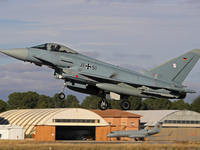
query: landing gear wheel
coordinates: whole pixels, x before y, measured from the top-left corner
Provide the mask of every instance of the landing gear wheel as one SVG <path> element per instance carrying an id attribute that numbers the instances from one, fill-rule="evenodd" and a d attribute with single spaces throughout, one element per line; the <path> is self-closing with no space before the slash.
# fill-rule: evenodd
<path id="1" fill-rule="evenodd" d="M 143 137 L 139 139 L 142 141 L 145 141 L 144 137 Z"/>
<path id="2" fill-rule="evenodd" d="M 120 104 L 122 110 L 129 110 L 131 106 L 130 102 L 126 100 L 125 100 L 121 102 L 121 106 Z"/>
<path id="3" fill-rule="evenodd" d="M 99 101 L 99 102 L 98 106 L 100 110 L 106 110 L 108 107 L 108 102 L 106 100 L 103 100 Z"/>
<path id="4" fill-rule="evenodd" d="M 63 93 L 60 93 L 58 96 L 60 97 L 58 98 L 62 100 L 65 99 L 65 94 Z"/>

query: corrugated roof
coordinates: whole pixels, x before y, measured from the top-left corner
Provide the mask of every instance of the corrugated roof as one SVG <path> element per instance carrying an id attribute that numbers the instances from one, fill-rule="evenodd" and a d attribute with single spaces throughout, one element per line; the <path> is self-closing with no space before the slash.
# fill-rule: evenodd
<path id="1" fill-rule="evenodd" d="M 178 110 L 134 110 L 132 111 L 126 111 L 128 112 L 144 116 L 142 118 L 141 116 L 140 122 L 145 123 L 150 126 L 153 125 L 153 126 L 164 117 Z"/>
<path id="2" fill-rule="evenodd" d="M 104 118 L 109 117 L 113 117 L 116 118 L 114 117 L 122 118 L 120 117 L 134 118 L 138 118 L 142 117 L 141 115 L 137 114 L 131 113 L 124 111 L 116 109 L 108 109 L 103 111 L 98 109 L 94 109 L 96 110 L 90 110 L 96 113 L 102 117 Z"/>
<path id="3" fill-rule="evenodd" d="M 200 120 L 200 113 L 194 112 L 195 111 L 185 110 L 135 110 L 131 111 L 126 111 L 128 112 L 144 116 L 142 118 L 141 116 L 140 122 L 143 123 L 147 123 L 144 125 L 149 126 L 154 126 L 158 121 L 171 120 Z"/>
<path id="4" fill-rule="evenodd" d="M 97 126 L 109 125 L 108 124 L 102 117 L 95 113 L 91 111 L 85 109 L 77 108 L 54 108 L 52 109 L 20 109 L 7 111 L 0 114 L 0 125 L 5 124 L 18 125 L 24 128 L 26 134 L 30 134 L 34 132 L 35 130 L 35 126 L 38 125 L 55 125 L 57 124 L 53 123 L 53 119 L 95 119 L 99 120 L 99 122 L 92 125 Z M 63 123 L 66 125 L 67 125 L 67 123 Z M 79 125 L 81 125 L 80 122 Z"/>

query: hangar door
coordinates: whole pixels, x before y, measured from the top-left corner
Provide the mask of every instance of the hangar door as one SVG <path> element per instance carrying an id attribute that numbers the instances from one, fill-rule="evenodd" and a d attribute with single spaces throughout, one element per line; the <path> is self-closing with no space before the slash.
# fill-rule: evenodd
<path id="1" fill-rule="evenodd" d="M 90 126 L 56 126 L 56 140 L 92 140 L 90 139 L 95 140 L 95 137 L 96 127 Z"/>
<path id="2" fill-rule="evenodd" d="M 169 141 L 200 141 L 200 128 L 196 128 L 192 127 L 194 128 L 186 127 L 188 128 L 180 127 L 163 127 L 161 130 L 161 134 L 160 132 L 157 136 L 153 136 L 149 137 L 149 141 L 155 141 L 157 140 L 162 141 L 166 141 L 164 140 Z M 170 136 L 168 136 L 169 134 Z M 170 134 L 171 132 L 171 135 Z"/>

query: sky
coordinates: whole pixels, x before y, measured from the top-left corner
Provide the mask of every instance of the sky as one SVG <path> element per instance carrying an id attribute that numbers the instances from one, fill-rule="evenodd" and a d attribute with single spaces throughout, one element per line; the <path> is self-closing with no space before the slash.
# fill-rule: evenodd
<path id="1" fill-rule="evenodd" d="M 33 0 L 29 1 L 23 0 L 0 0 L 0 49 L 21 48 L 29 47 L 49 42 L 58 43 L 66 46 L 80 53 L 85 54 L 96 59 L 100 60 L 132 70 L 139 71 L 142 69 L 151 69 L 175 57 L 195 48 L 200 48 L 200 0 L 170 0 L 166 1 L 156 0 L 66 0 Z M 25 63 L 0 53 L 0 99 L 7 101 L 8 95 L 14 92 L 20 92 L 35 91 L 41 94 L 52 96 L 56 93 L 60 93 L 63 81 L 53 78 L 53 70 L 47 67 L 39 67 L 29 63 Z M 188 88 L 198 91 L 196 94 L 188 94 L 185 101 L 191 103 L 194 99 L 200 95 L 200 60 L 183 83 Z M 87 95 L 71 91 L 65 87 L 65 94 L 71 94 L 76 95 L 81 102 Z"/>

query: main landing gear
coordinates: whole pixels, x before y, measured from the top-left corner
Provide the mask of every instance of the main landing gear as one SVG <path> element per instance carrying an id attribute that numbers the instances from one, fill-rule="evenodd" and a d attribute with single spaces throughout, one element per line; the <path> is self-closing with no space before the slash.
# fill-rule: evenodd
<path id="1" fill-rule="evenodd" d="M 131 103 L 127 100 L 122 100 L 121 104 L 120 105 L 121 109 L 124 110 L 129 110 L 131 107 Z"/>
<path id="2" fill-rule="evenodd" d="M 140 141 L 138 140 L 142 141 L 145 141 L 145 138 L 143 137 L 139 138 L 134 138 L 135 141 Z"/>
<path id="3" fill-rule="evenodd" d="M 127 97 L 123 97 L 122 100 L 122 102 L 120 104 L 121 109 L 124 110 L 129 110 L 131 108 L 131 104 L 127 99 Z M 98 106 L 100 110 L 104 110 L 108 109 L 109 105 L 108 101 L 107 103 L 105 96 L 100 102 L 99 100 Z M 65 99 L 64 89 L 67 83 L 65 81 L 61 89 L 61 93 L 59 93 L 58 97 L 60 97 L 58 98 L 62 100 Z"/>
<path id="4" fill-rule="evenodd" d="M 103 98 L 100 102 L 99 100 L 98 106 L 100 110 L 106 110 L 107 109 L 109 105 L 105 98 Z M 120 105 L 121 109 L 124 110 L 129 110 L 131 107 L 131 103 L 127 100 L 122 100 L 122 101 Z"/>

